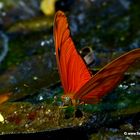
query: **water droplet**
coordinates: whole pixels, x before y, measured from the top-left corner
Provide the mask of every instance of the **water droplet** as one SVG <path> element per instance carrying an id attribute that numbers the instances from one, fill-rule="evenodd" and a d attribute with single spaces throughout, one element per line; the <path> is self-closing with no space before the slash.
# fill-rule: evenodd
<path id="1" fill-rule="evenodd" d="M 47 115 L 52 111 L 49 109 L 44 113 Z"/>
<path id="2" fill-rule="evenodd" d="M 80 122 L 79 125 L 80 127 L 82 124 L 82 122 Z"/>
<path id="3" fill-rule="evenodd" d="M 27 124 L 25 124 L 25 127 L 28 128 L 30 126 Z"/>
<path id="4" fill-rule="evenodd" d="M 38 80 L 38 77 L 34 76 L 33 78 L 34 80 Z"/>
<path id="5" fill-rule="evenodd" d="M 41 46 L 44 46 L 45 45 L 45 41 L 42 41 L 41 44 Z"/>
<path id="6" fill-rule="evenodd" d="M 14 111 L 14 114 L 17 114 L 17 111 Z"/>
<path id="7" fill-rule="evenodd" d="M 132 83 L 129 85 L 133 86 L 136 84 L 134 83 Z"/>
<path id="8" fill-rule="evenodd" d="M 40 101 L 43 100 L 43 96 L 39 96 L 39 99 Z"/>

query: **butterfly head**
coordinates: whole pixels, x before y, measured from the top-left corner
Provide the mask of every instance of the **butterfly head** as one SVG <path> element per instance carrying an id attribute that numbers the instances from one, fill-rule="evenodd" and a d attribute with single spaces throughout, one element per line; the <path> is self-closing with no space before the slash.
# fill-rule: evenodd
<path id="1" fill-rule="evenodd" d="M 61 98 L 63 102 L 64 105 L 72 105 L 72 98 L 71 100 L 70 96 L 66 95 L 62 95 Z"/>
<path id="2" fill-rule="evenodd" d="M 68 95 L 63 95 L 61 96 L 63 103 L 63 104 L 67 106 L 68 105 L 72 105 L 76 106 L 82 103 L 77 99 L 74 99 L 72 95 L 70 95 L 66 94 Z"/>

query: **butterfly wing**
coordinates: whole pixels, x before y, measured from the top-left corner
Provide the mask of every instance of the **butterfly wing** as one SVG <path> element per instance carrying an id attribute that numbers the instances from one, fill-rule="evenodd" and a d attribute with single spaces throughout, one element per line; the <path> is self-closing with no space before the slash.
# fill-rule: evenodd
<path id="1" fill-rule="evenodd" d="M 85 102 L 86 103 L 92 104 L 97 102 L 100 101 L 101 97 L 105 95 L 109 92 L 115 87 L 116 87 L 121 80 L 125 71 L 138 59 L 140 59 L 140 48 L 133 50 L 127 53 L 126 53 L 118 58 L 114 60 L 110 63 L 108 64 L 91 78 L 74 96 L 73 98 L 76 99 L 78 99 Z"/>
<path id="2" fill-rule="evenodd" d="M 75 46 L 72 40 L 69 29 L 67 20 L 63 12 L 59 11 L 58 11 L 55 16 L 54 23 L 54 37 L 56 54 L 56 58 L 59 72 L 61 80 L 65 93 L 66 94 L 72 96 L 91 78 L 90 72 L 89 72 L 85 63 L 75 48 Z"/>

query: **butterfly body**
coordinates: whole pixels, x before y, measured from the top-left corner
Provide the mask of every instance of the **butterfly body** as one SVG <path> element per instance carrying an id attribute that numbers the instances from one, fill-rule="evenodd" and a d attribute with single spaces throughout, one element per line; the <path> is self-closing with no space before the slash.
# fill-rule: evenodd
<path id="1" fill-rule="evenodd" d="M 56 58 L 59 72 L 62 85 L 64 89 L 64 95 L 62 96 L 62 100 L 67 100 L 71 99 L 72 104 L 78 104 L 82 102 L 90 104 L 93 104 L 99 102 L 102 98 L 104 96 L 111 91 L 119 84 L 123 77 L 124 73 L 136 60 L 140 59 L 140 48 L 131 51 L 119 57 L 108 64 L 99 71 L 94 75 L 93 76 L 87 67 L 85 62 L 82 58 L 79 53 L 76 49 L 74 43 L 70 34 L 70 32 L 66 16 L 65 15 L 62 11 L 58 11 L 55 16 L 54 23 L 54 38 L 56 54 Z"/>

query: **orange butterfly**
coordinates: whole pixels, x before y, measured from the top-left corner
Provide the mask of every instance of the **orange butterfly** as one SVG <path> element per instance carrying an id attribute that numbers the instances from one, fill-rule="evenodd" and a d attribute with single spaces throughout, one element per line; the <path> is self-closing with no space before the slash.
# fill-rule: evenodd
<path id="1" fill-rule="evenodd" d="M 101 98 L 102 97 L 115 88 L 119 83 L 122 80 L 124 72 L 131 66 L 131 64 L 135 62 L 135 60 L 140 59 L 140 48 L 131 51 L 123 55 L 109 63 L 94 75 L 91 75 L 91 74 L 82 58 L 75 48 L 75 46 L 71 37 L 67 19 L 62 11 L 58 11 L 55 16 L 54 23 L 54 37 L 56 53 L 56 56 L 58 68 L 62 84 L 65 93 L 62 97 L 62 98 L 67 99 L 67 98 L 71 99 L 71 100 L 74 105 L 78 101 L 86 103 L 91 104 L 97 103 Z"/>

